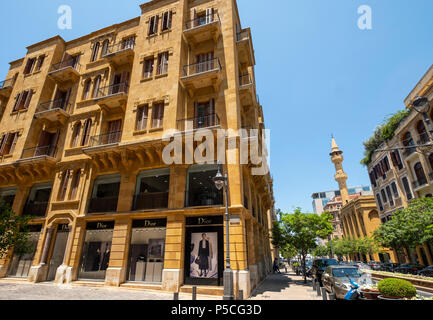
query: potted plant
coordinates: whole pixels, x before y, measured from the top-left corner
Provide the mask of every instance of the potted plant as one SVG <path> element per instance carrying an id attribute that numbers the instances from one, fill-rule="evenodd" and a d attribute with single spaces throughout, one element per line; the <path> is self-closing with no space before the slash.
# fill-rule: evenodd
<path id="1" fill-rule="evenodd" d="M 381 294 L 378 288 L 377 284 L 368 284 L 370 285 L 365 285 L 361 286 L 360 291 L 364 297 L 368 300 L 379 300 L 379 298 L 378 298 Z"/>
<path id="2" fill-rule="evenodd" d="M 379 290 L 381 295 L 378 298 L 382 300 L 396 300 L 411 299 L 416 296 L 417 292 L 415 287 L 409 281 L 401 279 L 391 278 L 387 278 L 380 281 L 378 285 Z"/>

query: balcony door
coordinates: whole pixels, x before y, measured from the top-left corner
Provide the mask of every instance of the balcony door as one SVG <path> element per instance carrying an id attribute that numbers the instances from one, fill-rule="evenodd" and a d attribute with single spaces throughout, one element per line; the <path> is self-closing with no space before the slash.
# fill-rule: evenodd
<path id="1" fill-rule="evenodd" d="M 200 54 L 196 56 L 197 65 L 197 69 L 196 72 L 199 73 L 210 71 L 214 69 L 214 53 L 212 50 L 212 52 Z"/>
<path id="2" fill-rule="evenodd" d="M 195 105 L 195 114 L 194 127 L 195 129 L 204 128 L 210 127 L 215 125 L 215 104 L 214 99 L 210 99 L 209 101 L 205 102 L 196 102 Z"/>
<path id="3" fill-rule="evenodd" d="M 53 103 L 52 109 L 61 109 L 65 110 L 66 109 L 69 102 L 71 92 L 71 88 L 69 88 L 69 89 L 65 91 L 63 90 L 57 89 Z"/>
<path id="4" fill-rule="evenodd" d="M 36 148 L 34 156 L 36 157 L 45 155 L 50 156 L 54 156 L 58 141 L 60 132 L 59 128 L 56 133 L 51 133 L 46 131 L 42 131 Z"/>
<path id="5" fill-rule="evenodd" d="M 108 124 L 107 143 L 107 144 L 116 143 L 120 141 L 121 128 L 122 124 L 122 120 L 121 119 L 117 119 L 119 120 L 111 121 Z"/>

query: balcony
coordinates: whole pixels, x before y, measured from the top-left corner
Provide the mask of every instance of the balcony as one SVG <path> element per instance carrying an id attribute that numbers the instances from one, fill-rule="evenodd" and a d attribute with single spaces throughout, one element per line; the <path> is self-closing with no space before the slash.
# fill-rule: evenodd
<path id="1" fill-rule="evenodd" d="M 117 196 L 115 197 L 93 198 L 90 201 L 88 209 L 88 213 L 92 214 L 93 213 L 101 213 L 116 212 L 117 210 L 118 198 Z"/>
<path id="2" fill-rule="evenodd" d="M 114 132 L 100 135 L 91 137 L 89 143 L 90 147 L 108 146 L 109 145 L 118 144 L 120 141 L 122 133 L 121 131 L 116 131 L 118 132 Z"/>
<path id="3" fill-rule="evenodd" d="M 414 147 L 405 149 L 404 148 L 403 155 L 406 159 L 407 158 L 409 157 L 416 152 L 416 148 Z"/>
<path id="4" fill-rule="evenodd" d="M 57 146 L 51 145 L 47 145 L 45 146 L 41 146 L 30 148 L 24 149 L 22 153 L 21 160 L 20 158 L 19 162 L 28 161 L 39 161 L 39 160 L 55 162 L 57 160 L 55 159 L 57 152 Z"/>
<path id="5" fill-rule="evenodd" d="M 109 86 L 105 87 L 99 89 L 95 98 L 97 103 L 101 108 L 105 108 L 109 110 L 120 108 L 124 111 L 127 102 L 129 86 L 128 83 L 120 83 Z"/>
<path id="6" fill-rule="evenodd" d="M 10 96 L 15 82 L 16 78 L 11 78 L 13 79 L 8 79 L 0 82 L 0 98 L 10 99 L 9 98 Z"/>
<path id="7" fill-rule="evenodd" d="M 253 79 L 251 75 L 249 74 L 244 74 L 239 77 L 239 90 L 241 101 L 243 106 L 250 106 L 255 105 L 256 100 L 255 95 L 255 89 L 253 83 Z"/>
<path id="8" fill-rule="evenodd" d="M 46 214 L 49 202 L 39 202 L 35 201 L 33 202 L 28 202 L 25 206 L 23 210 L 23 215 L 24 215 L 41 218 L 46 216 Z"/>
<path id="9" fill-rule="evenodd" d="M 41 103 L 37 108 L 34 116 L 38 119 L 45 119 L 51 122 L 59 121 L 63 125 L 65 124 L 70 115 L 72 106 L 70 103 L 66 103 L 65 99 L 60 99 L 44 103 Z"/>
<path id="10" fill-rule="evenodd" d="M 427 133 L 428 132 L 425 132 L 419 135 L 419 140 L 417 141 L 417 145 L 424 145 L 428 143 L 429 141 L 429 137 Z"/>
<path id="11" fill-rule="evenodd" d="M 168 192 L 158 192 L 154 193 L 142 193 L 135 196 L 134 199 L 133 211 L 141 210 L 145 210 L 160 209 L 168 208 Z"/>
<path id="12" fill-rule="evenodd" d="M 52 64 L 50 71 L 48 75 L 54 80 L 59 83 L 74 82 L 78 81 L 80 77 L 80 73 L 81 65 L 77 61 L 77 59 L 69 59 L 53 65 Z"/>
<path id="13" fill-rule="evenodd" d="M 426 178 L 424 178 L 417 180 L 413 181 L 413 185 L 414 191 L 419 191 L 417 190 L 423 189 L 423 188 L 428 186 L 428 183 Z"/>
<path id="14" fill-rule="evenodd" d="M 221 21 L 219 16 L 217 12 L 210 14 L 201 16 L 186 22 L 184 33 L 183 33 L 186 40 L 191 46 L 193 49 L 200 43 L 205 41 L 212 40 L 216 43 L 221 33 Z"/>
<path id="15" fill-rule="evenodd" d="M 219 58 L 214 59 L 185 66 L 184 65 L 181 79 L 181 83 L 191 96 L 193 96 L 195 91 L 201 89 L 205 88 L 210 87 L 216 92 L 219 90 L 219 86 L 222 80 L 222 69 Z"/>
<path id="16" fill-rule="evenodd" d="M 238 50 L 239 61 L 241 64 L 245 64 L 247 66 L 254 66 L 255 64 L 255 60 L 253 47 L 251 33 L 250 28 L 247 28 L 238 33 L 236 37 Z"/>
<path id="17" fill-rule="evenodd" d="M 102 58 L 106 59 L 112 64 L 116 66 L 120 66 L 126 64 L 132 64 L 134 57 L 135 40 L 128 41 L 124 41 L 107 47 L 107 51 L 102 54 Z"/>
<path id="18" fill-rule="evenodd" d="M 218 126 L 220 126 L 220 120 L 217 114 L 212 114 L 210 115 L 192 118 L 187 119 L 179 120 L 177 126 L 179 131 L 184 132 L 188 131 L 192 131 L 200 129 L 210 128 Z"/>

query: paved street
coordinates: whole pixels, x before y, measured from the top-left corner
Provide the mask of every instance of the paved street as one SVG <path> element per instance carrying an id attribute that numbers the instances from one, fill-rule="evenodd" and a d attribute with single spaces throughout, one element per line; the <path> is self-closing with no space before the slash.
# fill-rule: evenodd
<path id="1" fill-rule="evenodd" d="M 25 282 L 9 281 L 2 280 L 0 283 L 0 300 L 173 300 L 173 294 L 154 291 L 118 288 L 107 288 L 103 287 L 99 288 L 90 287 L 68 286 L 59 286 L 49 283 L 30 284 Z M 197 300 L 216 300 L 221 298 L 211 296 L 199 295 Z M 191 294 L 187 294 L 181 293 L 179 299 L 182 300 L 192 300 Z"/>
<path id="2" fill-rule="evenodd" d="M 306 285 L 301 277 L 292 272 L 288 273 L 276 274 L 272 274 L 255 289 L 250 300 L 321 300 L 312 289 L 311 281 L 309 279 Z"/>

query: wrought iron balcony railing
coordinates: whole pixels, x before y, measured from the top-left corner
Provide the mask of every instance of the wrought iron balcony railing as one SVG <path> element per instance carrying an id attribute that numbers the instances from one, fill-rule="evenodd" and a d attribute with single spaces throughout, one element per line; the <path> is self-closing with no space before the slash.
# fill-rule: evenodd
<path id="1" fill-rule="evenodd" d="M 116 131 L 118 132 L 113 132 L 96 136 L 91 137 L 89 145 L 92 147 L 100 146 L 112 144 L 120 142 L 122 132 L 120 131 Z"/>
<path id="2" fill-rule="evenodd" d="M 131 39 L 129 40 L 123 41 L 107 47 L 106 51 L 101 53 L 103 58 L 108 56 L 114 54 L 125 51 L 130 49 L 133 50 L 134 50 L 135 46 L 135 39 Z"/>
<path id="3" fill-rule="evenodd" d="M 134 201 L 133 210 L 142 210 L 159 209 L 168 208 L 168 196 L 169 196 L 168 192 L 158 192 L 154 193 L 141 193 L 137 195 L 134 197 Z"/>
<path id="4" fill-rule="evenodd" d="M 242 86 L 246 86 L 252 84 L 252 78 L 250 74 L 244 74 L 246 75 L 241 75 L 239 78 L 239 85 Z"/>
<path id="5" fill-rule="evenodd" d="M 77 59 L 68 59 L 56 64 L 53 64 L 51 67 L 50 73 L 55 72 L 69 68 L 72 68 L 80 72 L 81 66 L 77 61 Z"/>
<path id="6" fill-rule="evenodd" d="M 99 89 L 95 98 L 99 99 L 107 97 L 118 94 L 127 94 L 129 89 L 129 87 L 128 83 L 118 83 L 120 84 L 116 84 L 105 87 Z"/>
<path id="7" fill-rule="evenodd" d="M 98 213 L 113 212 L 117 212 L 118 196 L 115 197 L 93 198 L 90 201 L 88 209 L 88 213 Z"/>
<path id="8" fill-rule="evenodd" d="M 36 110 L 36 114 L 39 113 L 45 112 L 47 111 L 60 109 L 66 111 L 64 112 L 70 113 L 71 106 L 73 106 L 69 103 L 65 103 L 67 102 L 63 99 L 60 99 L 51 101 L 43 103 L 42 103 L 38 106 Z"/>
<path id="9" fill-rule="evenodd" d="M 31 148 L 24 149 L 22 155 L 21 159 L 29 159 L 44 156 L 46 156 L 54 158 L 56 155 L 57 150 L 57 146 L 53 145 L 48 145 L 44 146 L 39 146 Z"/>
<path id="10" fill-rule="evenodd" d="M 215 58 L 210 60 L 197 63 L 189 65 L 183 67 L 183 76 L 186 77 L 204 73 L 207 72 L 214 71 L 218 71 L 222 69 L 221 66 L 219 58 Z"/>
<path id="11" fill-rule="evenodd" d="M 183 131 L 187 131 L 191 130 L 208 128 L 220 125 L 220 120 L 218 115 L 216 114 L 210 114 L 212 115 L 201 116 L 187 119 L 179 120 L 178 123 L 178 130 Z"/>
<path id="12" fill-rule="evenodd" d="M 243 30 L 238 33 L 237 34 L 237 42 L 244 41 L 244 40 L 248 40 L 249 38 L 249 33 L 247 29 L 245 29 Z"/>
<path id="13" fill-rule="evenodd" d="M 415 152 L 416 152 L 416 148 L 414 147 L 410 148 L 408 148 L 403 151 L 403 155 L 406 157 L 408 157 Z"/>
<path id="14" fill-rule="evenodd" d="M 215 13 L 203 15 L 191 20 L 187 21 L 185 26 L 185 30 L 189 30 L 216 22 L 220 22 L 220 18 L 218 12 L 213 12 Z"/>
<path id="15" fill-rule="evenodd" d="M 48 201 L 44 202 L 40 202 L 34 201 L 36 202 L 28 202 L 25 206 L 23 210 L 23 215 L 25 215 L 37 217 L 45 217 L 49 202 Z"/>
<path id="16" fill-rule="evenodd" d="M 14 80 L 16 79 L 12 78 L 11 79 L 7 79 L 3 81 L 0 81 L 0 90 L 3 89 L 12 87 L 14 84 Z"/>

